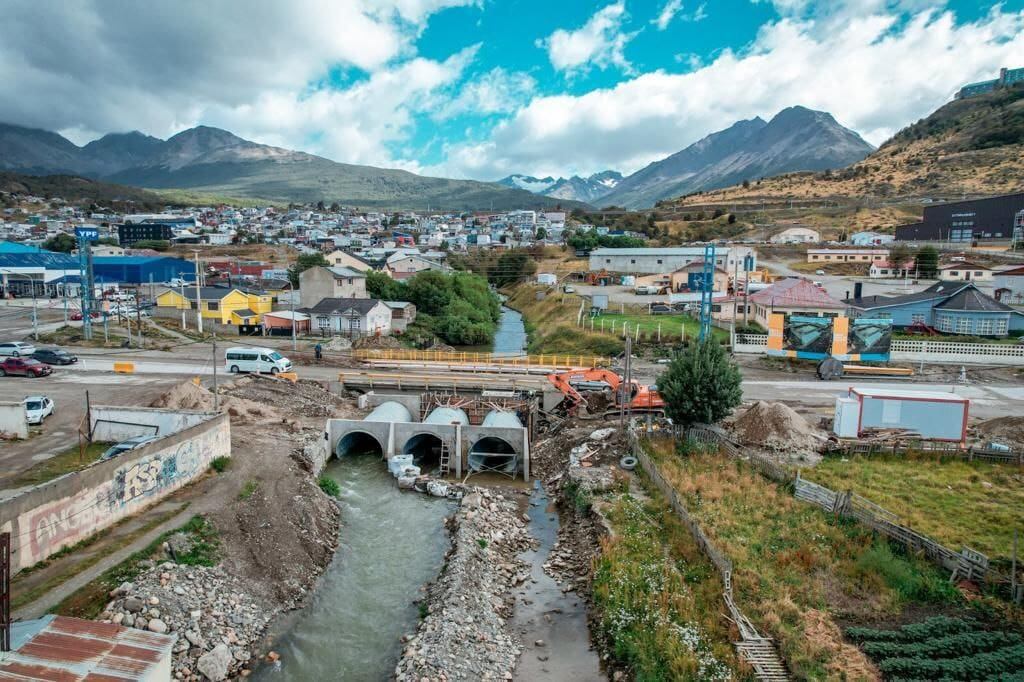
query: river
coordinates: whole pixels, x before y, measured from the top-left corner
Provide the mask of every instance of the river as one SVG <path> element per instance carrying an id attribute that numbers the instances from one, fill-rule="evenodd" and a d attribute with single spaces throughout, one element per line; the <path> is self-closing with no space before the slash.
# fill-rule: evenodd
<path id="1" fill-rule="evenodd" d="M 527 336 L 521 313 L 508 307 L 503 306 L 499 326 L 494 338 L 492 353 L 496 355 L 515 356 L 523 354 L 527 345 Z"/>
<path id="2" fill-rule="evenodd" d="M 401 635 L 414 633 L 420 615 L 415 600 L 423 595 L 419 589 L 438 575 L 450 543 L 442 520 L 454 510 L 453 502 L 420 494 L 400 492 L 379 455 L 365 454 L 330 461 L 324 473 L 341 485 L 341 522 L 339 546 L 310 603 L 275 646 L 282 660 L 260 668 L 254 676 L 258 680 L 291 681 L 330 680 L 375 681 L 391 678 L 401 652 Z"/>

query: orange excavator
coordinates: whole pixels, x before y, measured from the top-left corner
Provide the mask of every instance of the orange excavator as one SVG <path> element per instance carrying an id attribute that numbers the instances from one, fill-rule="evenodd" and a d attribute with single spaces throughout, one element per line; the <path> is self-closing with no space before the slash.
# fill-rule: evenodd
<path id="1" fill-rule="evenodd" d="M 589 402 L 586 394 L 602 393 L 608 398 L 608 406 L 617 410 L 621 407 L 623 378 L 614 372 L 606 369 L 592 368 L 555 373 L 547 375 L 548 381 L 565 396 L 569 404 L 566 411 L 570 414 L 586 414 L 589 410 Z M 654 386 L 645 386 L 634 380 L 629 387 L 625 406 L 635 412 L 663 412 L 665 404 L 664 400 Z"/>

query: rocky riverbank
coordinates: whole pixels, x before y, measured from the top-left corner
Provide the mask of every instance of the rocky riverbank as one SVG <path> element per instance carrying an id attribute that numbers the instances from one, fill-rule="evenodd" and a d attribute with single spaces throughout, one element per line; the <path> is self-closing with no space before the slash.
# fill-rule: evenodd
<path id="1" fill-rule="evenodd" d="M 408 638 L 394 673 L 398 681 L 481 680 L 510 680 L 522 647 L 507 624 L 514 604 L 512 589 L 530 578 L 530 567 L 517 557 L 532 544 L 516 493 L 474 487 L 463 499 L 458 511 L 449 521 L 452 547 L 441 575 L 429 588 L 422 606 L 423 618 L 416 633 Z"/>

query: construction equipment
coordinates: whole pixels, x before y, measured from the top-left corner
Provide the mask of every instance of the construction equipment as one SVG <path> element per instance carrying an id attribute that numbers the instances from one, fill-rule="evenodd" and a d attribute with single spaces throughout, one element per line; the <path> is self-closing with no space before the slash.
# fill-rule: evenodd
<path id="1" fill-rule="evenodd" d="M 570 414 L 585 414 L 591 411 L 588 395 L 603 394 L 607 399 L 606 407 L 618 410 L 621 406 L 623 378 L 615 372 L 606 369 L 592 368 L 550 374 L 546 376 L 554 387 L 562 393 L 570 403 L 566 410 Z M 627 407 L 633 412 L 663 412 L 665 404 L 655 387 L 641 385 L 638 381 L 630 381 Z"/>

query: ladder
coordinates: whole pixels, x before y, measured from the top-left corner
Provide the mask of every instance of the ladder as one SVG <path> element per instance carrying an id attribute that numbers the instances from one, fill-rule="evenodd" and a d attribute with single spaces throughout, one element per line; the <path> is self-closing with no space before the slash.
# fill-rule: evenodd
<path id="1" fill-rule="evenodd" d="M 764 638 L 755 638 L 751 639 L 745 639 L 735 644 L 736 648 L 744 660 L 751 665 L 758 680 L 765 682 L 782 682 L 790 679 L 788 672 L 779 657 L 770 639 Z"/>
<path id="2" fill-rule="evenodd" d="M 440 471 L 442 476 L 445 476 L 449 475 L 451 466 L 451 453 L 447 443 L 443 442 L 442 441 L 440 453 Z"/>

